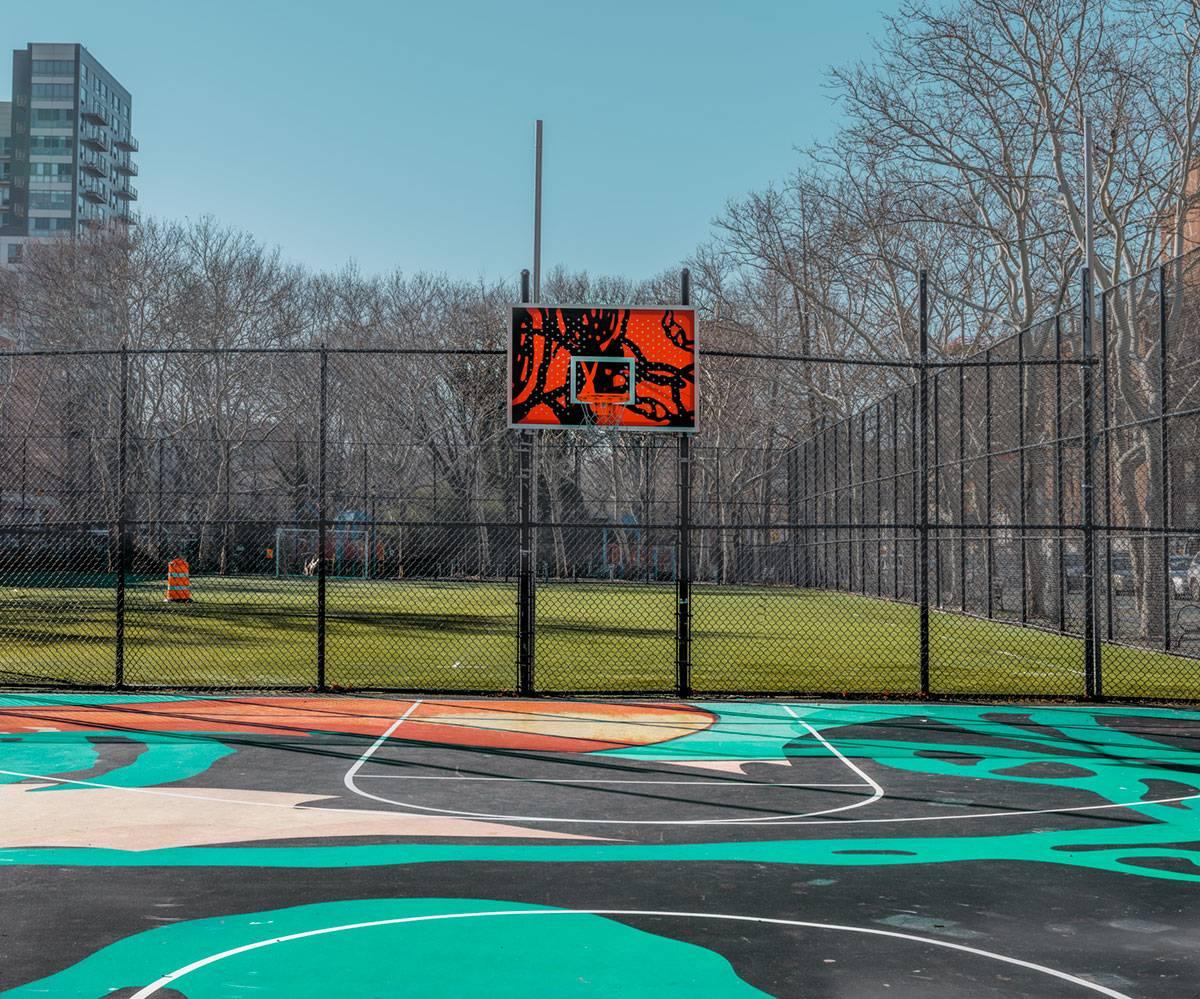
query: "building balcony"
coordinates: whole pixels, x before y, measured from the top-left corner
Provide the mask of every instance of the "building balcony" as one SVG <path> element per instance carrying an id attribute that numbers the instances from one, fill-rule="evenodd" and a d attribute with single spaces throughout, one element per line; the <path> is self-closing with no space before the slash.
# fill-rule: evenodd
<path id="1" fill-rule="evenodd" d="M 98 104 L 92 103 L 81 108 L 81 113 L 85 121 L 99 125 L 109 125 L 109 119 L 107 110 Z"/>
<path id="2" fill-rule="evenodd" d="M 108 175 L 107 163 L 103 158 L 98 158 L 94 160 L 86 160 L 81 163 L 81 169 L 93 177 L 104 178 Z"/>
<path id="3" fill-rule="evenodd" d="M 119 210 L 114 216 L 115 220 L 122 224 L 129 225 L 135 225 L 139 224 L 139 218 L 136 213 L 127 208 Z"/>
<path id="4" fill-rule="evenodd" d="M 97 230 L 103 228 L 103 220 L 93 216 L 82 217 L 80 221 L 82 225 L 90 229 Z"/>
<path id="5" fill-rule="evenodd" d="M 131 202 L 137 200 L 138 196 L 138 191 L 131 185 L 126 185 L 115 190 L 117 197 L 127 202 Z"/>
<path id="6" fill-rule="evenodd" d="M 125 176 L 137 176 L 139 173 L 139 169 L 136 163 L 127 159 L 118 159 L 116 162 L 116 168 L 119 173 Z"/>
<path id="7" fill-rule="evenodd" d="M 87 129 L 82 132 L 80 138 L 83 144 L 91 149 L 103 152 L 107 152 L 109 148 L 107 137 L 103 132 L 96 129 Z"/>
<path id="8" fill-rule="evenodd" d="M 80 193 L 83 198 L 88 201 L 95 204 L 104 204 L 106 200 L 105 196 L 101 191 L 97 185 L 81 185 L 80 189 Z"/>
<path id="9" fill-rule="evenodd" d="M 115 141 L 116 147 L 127 152 L 135 152 L 139 151 L 139 144 L 137 140 L 131 136 L 118 137 Z"/>

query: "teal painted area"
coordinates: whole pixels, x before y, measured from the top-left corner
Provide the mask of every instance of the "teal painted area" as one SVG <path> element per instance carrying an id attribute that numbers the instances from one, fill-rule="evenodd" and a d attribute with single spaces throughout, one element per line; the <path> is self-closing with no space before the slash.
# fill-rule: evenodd
<path id="1" fill-rule="evenodd" d="M 795 704 L 792 709 L 885 787 L 901 772 L 926 776 L 934 798 L 939 777 L 978 778 L 974 812 L 997 811 L 986 818 L 872 825 L 881 835 L 868 839 L 845 839 L 836 820 L 794 827 L 807 838 L 765 842 L 714 842 L 687 845 L 563 844 L 509 845 L 407 844 L 194 848 L 129 853 L 74 849 L 29 849 L 0 851 L 0 863 L 105 866 L 184 866 L 345 867 L 469 860 L 510 862 L 727 861 L 835 866 L 887 865 L 971 861 L 1020 861 L 1077 866 L 1178 881 L 1200 882 L 1200 852 L 1182 845 L 1200 841 L 1200 798 L 1166 804 L 1143 804 L 1141 799 L 1200 794 L 1200 775 L 1183 768 L 1200 766 L 1200 754 L 1116 729 L 1104 721 L 1118 715 L 1200 722 L 1200 712 L 1150 708 L 899 704 Z M 715 703 L 702 705 L 717 717 L 710 729 L 657 745 L 596 755 L 644 759 L 782 759 L 788 756 L 825 756 L 828 752 L 782 704 Z M 1055 815 L 1046 815 L 1047 831 L 1005 833 L 1006 825 L 1023 821 L 1003 816 L 1019 799 L 1012 786 L 1034 784 L 1071 791 L 1070 804 L 1129 803 L 1150 823 L 1115 822 L 1079 832 L 1055 831 Z M 153 751 L 119 775 L 123 786 L 145 786 L 187 778 L 229 751 L 216 738 L 167 735 L 144 738 Z M 38 736 L 0 745 L 0 760 L 23 759 L 28 773 L 66 772 L 95 757 L 86 743 L 59 732 L 43 743 Z M 1071 776 L 1042 777 L 1030 765 L 1069 763 Z M 843 816 L 848 821 L 886 815 L 887 801 Z M 952 741 L 937 736 L 948 727 L 967 734 Z"/>
<path id="2" fill-rule="evenodd" d="M 849 867 L 947 863 L 967 861 L 1019 861 L 1067 865 L 1179 881 L 1200 882 L 1200 852 L 1178 846 L 1197 835 L 1196 812 L 1188 811 L 1179 827 L 1143 826 L 1076 832 L 1042 832 L 1011 835 L 945 835 L 748 842 L 719 842 L 677 845 L 507 845 L 395 844 L 317 847 L 242 847 L 186 848 L 139 852 L 79 849 L 29 849 L 0 851 L 0 864 L 107 867 L 204 867 L 339 868 L 464 861 L 586 863 L 724 861 Z M 1157 870 L 1139 863 L 1151 859 L 1172 859 L 1191 866 L 1191 871 Z"/>
<path id="3" fill-rule="evenodd" d="M 695 705 L 713 714 L 716 720 L 709 728 L 668 742 L 647 746 L 638 746 L 601 752 L 594 755 L 639 759 L 682 761 L 690 759 L 713 760 L 734 760 L 747 759 L 782 760 L 786 757 L 785 747 L 806 732 L 783 703 L 771 702 L 758 703 L 732 702 Z M 796 707 L 795 711 L 803 716 L 804 707 Z"/>
<path id="4" fill-rule="evenodd" d="M 759 999 L 767 995 L 742 981 L 724 957 L 697 946 L 633 928 L 613 919 L 586 914 L 483 916 L 411 922 L 343 930 L 257 948 L 219 960 L 175 980 L 170 986 L 191 999 L 218 999 L 243 993 L 266 999 L 328 999 L 333 968 L 338 996 L 373 996 L 388 993 L 434 997 L 483 996 L 518 999 L 533 996 L 621 996 L 630 999 L 694 999 L 699 995 L 732 999 Z M 500 901 L 448 899 L 348 900 L 179 923 L 125 938 L 56 975 L 1 993 L 7 999 L 31 999 L 48 995 L 101 996 L 125 987 L 142 986 L 210 955 L 291 934 L 358 923 L 488 911 L 530 912 L 547 907 Z"/>
<path id="5" fill-rule="evenodd" d="M 183 781 L 203 773 L 218 760 L 234 753 L 235 749 L 211 738 L 180 739 L 171 733 L 137 733 L 100 731 L 31 733 L 13 737 L 15 741 L 0 742 L 0 771 L 14 771 L 0 774 L 0 783 L 14 783 L 26 779 L 16 774 L 32 774 L 40 776 L 63 776 L 91 770 L 99 759 L 99 753 L 92 740 L 97 737 L 122 737 L 141 744 L 143 750 L 128 765 L 80 779 L 117 787 L 146 787 Z M 42 789 L 47 792 L 86 792 L 93 789 L 86 784 L 55 784 Z"/>
<path id="6" fill-rule="evenodd" d="M 31 733 L 18 736 L 3 736 L 0 742 L 0 770 L 14 771 L 13 775 L 0 772 L 0 784 L 16 783 L 26 779 L 18 774 L 55 775 L 89 770 L 95 766 L 98 756 L 96 748 L 83 737 L 84 733 Z"/>

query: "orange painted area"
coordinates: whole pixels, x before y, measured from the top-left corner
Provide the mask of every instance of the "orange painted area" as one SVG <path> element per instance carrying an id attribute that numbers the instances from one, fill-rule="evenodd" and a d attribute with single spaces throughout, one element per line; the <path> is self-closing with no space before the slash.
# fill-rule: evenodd
<path id="1" fill-rule="evenodd" d="M 587 752 L 660 743 L 708 728 L 715 719 L 708 712 L 683 704 L 622 704 L 481 700 L 422 700 L 393 734 L 395 739 L 446 745 L 565 752 Z M 223 699 L 0 708 L 0 734 L 16 734 L 53 731 L 183 732 L 276 735 L 300 738 L 317 733 L 378 737 L 412 706 L 413 700 L 374 698 L 337 699 L 313 697 L 240 697 Z"/>

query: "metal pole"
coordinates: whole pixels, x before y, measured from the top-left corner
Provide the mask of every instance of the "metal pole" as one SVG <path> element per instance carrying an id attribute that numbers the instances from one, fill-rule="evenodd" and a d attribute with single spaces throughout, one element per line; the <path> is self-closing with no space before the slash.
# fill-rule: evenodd
<path id="1" fill-rule="evenodd" d="M 222 537 L 222 544 L 220 564 L 220 576 L 228 575 L 229 565 L 230 541 L 231 495 L 231 443 L 227 438 L 223 443 L 222 455 L 223 469 Z"/>
<path id="2" fill-rule="evenodd" d="M 1084 607 L 1084 659 L 1085 695 L 1090 699 L 1098 699 L 1102 693 L 1100 644 L 1098 640 L 1095 610 L 1095 558 L 1093 520 L 1093 465 L 1092 390 L 1091 365 L 1092 359 L 1091 298 L 1091 279 L 1086 266 L 1081 271 L 1081 332 L 1083 363 L 1081 370 L 1081 411 L 1083 455 L 1081 494 L 1084 559 L 1083 585 Z"/>
<path id="3" fill-rule="evenodd" d="M 123 342 L 121 347 L 120 364 L 119 428 L 117 466 L 117 511 L 118 517 L 117 542 L 118 548 L 117 557 L 115 647 L 115 686 L 119 688 L 125 685 L 125 612 L 128 552 L 127 491 L 128 395 L 129 366 L 127 348 Z"/>
<path id="4" fill-rule="evenodd" d="M 160 434 L 157 441 L 156 502 L 155 506 L 156 528 L 156 540 L 155 549 L 156 559 L 161 562 L 162 558 L 163 542 L 163 461 L 164 441 Z"/>
<path id="5" fill-rule="evenodd" d="M 993 491 L 992 422 L 992 372 L 990 364 L 992 353 L 989 347 L 985 352 L 985 440 L 984 444 L 985 456 L 985 505 L 986 541 L 986 598 L 987 618 L 994 618 L 994 598 L 995 592 L 994 577 Z"/>
<path id="6" fill-rule="evenodd" d="M 891 553 L 892 567 L 892 598 L 898 600 L 900 596 L 899 589 L 899 499 L 900 479 L 898 470 L 899 446 L 898 424 L 899 420 L 899 389 L 892 394 L 891 428 L 892 432 L 892 489 L 892 549 Z"/>
<path id="7" fill-rule="evenodd" d="M 834 522 L 833 535 L 836 542 L 834 549 L 838 562 L 838 590 L 847 593 L 854 592 L 853 528 L 846 532 L 852 539 L 847 541 L 846 556 L 846 583 L 842 586 L 841 575 L 841 526 L 842 522 L 841 507 L 841 446 L 838 428 L 842 424 L 840 419 L 833 427 L 833 508 Z M 846 419 L 846 524 L 852 524 L 854 517 L 854 420 Z"/>
<path id="8" fill-rule="evenodd" d="M 317 604 L 317 688 L 322 690 L 326 689 L 326 602 L 327 592 L 326 539 L 328 512 L 327 507 L 327 407 L 328 353 L 323 342 L 320 351 L 319 378 L 319 404 L 318 497 L 318 547 Z"/>
<path id="9" fill-rule="evenodd" d="M 1104 529 L 1105 533 L 1103 578 L 1105 587 L 1106 637 L 1110 642 L 1114 636 L 1114 602 L 1112 598 L 1112 537 L 1110 530 L 1113 521 L 1111 441 L 1107 425 L 1111 410 L 1109 391 L 1110 381 L 1108 339 L 1108 296 L 1102 293 L 1100 315 L 1100 342 L 1101 404 L 1100 432 L 1102 436 L 1105 509 Z M 1091 317 L 1090 311 L 1088 317 L 1090 329 Z"/>
<path id="10" fill-rule="evenodd" d="M 1093 176 L 1094 172 L 1093 161 L 1093 139 L 1091 121 L 1085 117 L 1083 124 L 1083 166 L 1085 191 L 1084 218 L 1084 273 L 1088 282 L 1088 300 L 1089 306 L 1093 291 L 1092 278 L 1093 259 L 1095 250 L 1094 242 L 1093 213 L 1094 191 Z M 1089 315 L 1089 326 L 1092 319 Z"/>
<path id="11" fill-rule="evenodd" d="M 534 504 L 533 431 L 520 431 L 518 445 L 519 463 L 518 486 L 519 493 L 518 640 L 518 691 L 523 697 L 532 695 L 536 649 L 535 628 L 535 598 L 534 532 L 533 528 Z M 521 274 L 521 299 L 524 304 L 530 301 L 530 272 L 524 269 Z M 538 132 L 540 153 L 540 121 Z"/>
<path id="12" fill-rule="evenodd" d="M 965 489 L 966 456 L 965 429 L 965 392 L 966 384 L 964 367 L 958 367 L 958 434 L 959 448 L 958 455 L 959 501 L 958 505 L 959 541 L 959 582 L 960 586 L 959 601 L 960 612 L 965 613 L 967 608 L 966 589 L 966 535 L 965 530 L 966 512 Z"/>
<path id="13" fill-rule="evenodd" d="M 537 119 L 535 127 L 535 185 L 533 263 L 532 284 L 532 302 L 540 302 L 542 203 L 543 151 L 543 120 Z M 524 298 L 523 302 L 529 302 L 530 298 Z"/>
<path id="14" fill-rule="evenodd" d="M 882 598 L 884 594 L 885 550 L 885 509 L 884 493 L 886 477 L 883 472 L 884 442 L 884 415 L 886 399 L 880 399 L 875 406 L 875 430 L 876 434 L 874 463 L 876 484 L 874 515 L 876 527 L 876 564 L 875 593 L 876 597 Z"/>
<path id="15" fill-rule="evenodd" d="M 1027 532 L 1026 462 L 1025 445 L 1026 411 L 1026 370 L 1023 364 L 1024 358 L 1024 331 L 1017 333 L 1018 373 L 1018 466 L 1019 488 L 1018 501 L 1020 577 L 1020 622 L 1026 625 L 1028 617 Z"/>
<path id="16" fill-rule="evenodd" d="M 821 550 L 821 588 L 830 588 L 829 555 L 829 530 L 827 526 L 830 522 L 829 469 L 829 453 L 827 416 L 823 415 L 821 434 L 822 469 L 821 480 L 821 499 L 822 527 L 820 540 Z"/>
<path id="17" fill-rule="evenodd" d="M 861 525 L 866 519 L 866 409 L 860 415 L 860 430 L 859 435 L 860 465 L 858 506 L 859 510 L 858 523 Z M 865 556 L 866 544 L 866 531 L 860 526 L 857 531 L 858 536 L 857 540 L 859 569 L 859 592 L 865 596 L 867 590 L 866 575 L 866 560 Z"/>
<path id="18" fill-rule="evenodd" d="M 920 618 L 920 693 L 926 697 L 930 690 L 930 659 L 928 562 L 929 558 L 928 419 L 928 356 L 929 352 L 928 329 L 927 272 L 922 268 L 919 274 L 920 356 L 920 429 L 919 434 L 920 472 L 921 476 L 919 502 L 920 530 L 919 580 Z"/>
<path id="19" fill-rule="evenodd" d="M 691 522 L 692 478 L 691 439 L 688 433 L 678 435 L 678 486 L 677 515 L 678 519 L 676 601 L 676 689 L 680 697 L 689 697 L 692 691 L 692 609 Z M 681 305 L 691 305 L 690 270 L 684 268 L 681 273 L 680 295 Z"/>
<path id="20" fill-rule="evenodd" d="M 940 419 L 941 415 L 940 396 L 940 371 L 934 373 L 932 381 L 932 458 L 933 488 L 932 517 L 934 528 L 933 546 L 934 558 L 934 605 L 941 607 L 943 602 L 942 579 L 942 561 L 943 557 L 941 523 L 940 517 L 942 481 L 940 457 Z"/>
<path id="21" fill-rule="evenodd" d="M 1055 420 L 1054 424 L 1055 446 L 1055 496 L 1057 529 L 1059 533 L 1057 547 L 1058 552 L 1057 577 L 1058 631 L 1063 634 L 1066 630 L 1066 605 L 1067 595 L 1064 565 L 1065 543 L 1064 534 L 1065 506 L 1063 477 L 1064 471 L 1062 357 L 1062 340 L 1061 313 L 1055 316 L 1055 358 L 1059 362 L 1055 367 Z"/>
<path id="22" fill-rule="evenodd" d="M 920 442 L 920 431 L 918 427 L 919 413 L 919 383 L 915 382 L 910 393 L 911 397 L 910 414 L 911 474 L 910 479 L 911 495 L 910 512 L 913 520 L 919 522 L 920 501 L 918 494 L 918 483 L 923 460 L 919 452 Z M 919 603 L 921 586 L 920 534 L 919 527 L 913 538 L 911 548 L 912 600 Z"/>
<path id="23" fill-rule="evenodd" d="M 1169 437 L 1167 411 L 1168 377 L 1168 320 L 1166 274 L 1165 267 L 1161 265 L 1158 269 L 1159 327 L 1159 433 L 1160 455 L 1160 489 L 1161 493 L 1160 512 L 1163 534 L 1162 538 L 1163 582 L 1164 589 L 1162 611 L 1163 647 L 1168 652 L 1171 647 L 1171 627 L 1170 620 L 1172 595 L 1170 557 L 1171 486 L 1169 452 Z"/>

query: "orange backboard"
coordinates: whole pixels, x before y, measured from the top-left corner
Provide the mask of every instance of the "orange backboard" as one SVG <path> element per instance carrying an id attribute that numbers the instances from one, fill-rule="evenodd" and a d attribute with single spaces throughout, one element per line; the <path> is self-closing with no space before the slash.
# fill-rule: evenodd
<path id="1" fill-rule="evenodd" d="M 690 307 L 513 305 L 511 312 L 509 355 L 509 426 L 516 428 L 570 428 L 597 424 L 595 407 L 608 412 L 615 406 L 621 406 L 619 426 L 628 430 L 690 432 L 697 430 L 697 352 L 695 311 Z"/>

